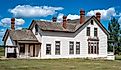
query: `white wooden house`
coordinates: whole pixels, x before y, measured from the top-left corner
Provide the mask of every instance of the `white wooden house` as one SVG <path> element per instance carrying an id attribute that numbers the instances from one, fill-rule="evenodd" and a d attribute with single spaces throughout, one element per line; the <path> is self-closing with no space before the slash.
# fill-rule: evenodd
<path id="1" fill-rule="evenodd" d="M 101 15 L 98 11 L 95 16 L 85 16 L 85 12 L 86 11 L 82 10 L 80 12 L 80 19 L 70 20 L 65 18 L 68 18 L 65 16 L 63 16 L 63 21 L 59 23 L 55 21 L 58 19 L 55 17 L 51 20 L 54 20 L 51 22 L 35 20 L 33 20 L 31 24 L 28 29 L 29 30 L 15 30 L 14 26 L 15 22 L 14 24 L 15 18 L 11 19 L 11 30 L 7 30 L 5 34 L 3 39 L 5 47 L 5 57 L 9 57 L 14 56 L 18 58 L 22 58 L 22 57 L 26 58 L 33 57 L 44 59 L 53 58 L 106 58 L 108 54 L 107 51 L 108 46 L 107 45 L 107 38 L 109 34 L 107 30 L 105 28 L 101 23 L 100 19 L 101 17 Z M 11 49 L 14 48 L 14 50 Z"/>

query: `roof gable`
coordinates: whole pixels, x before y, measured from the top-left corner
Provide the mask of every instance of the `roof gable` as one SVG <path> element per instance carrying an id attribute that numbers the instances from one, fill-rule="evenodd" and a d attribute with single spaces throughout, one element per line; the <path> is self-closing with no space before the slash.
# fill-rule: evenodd
<path id="1" fill-rule="evenodd" d="M 86 23 L 92 19 L 94 19 L 97 23 L 100 28 L 107 34 L 105 35 L 109 35 L 109 33 L 106 29 L 101 23 L 95 16 L 90 16 L 92 17 L 87 16 L 86 18 L 85 16 L 85 20 L 81 25 L 80 23 L 80 19 L 70 20 L 67 21 L 67 28 L 65 28 L 67 29 L 63 28 L 62 23 L 53 22 L 39 21 L 33 20 L 29 28 L 30 30 L 33 26 L 34 27 L 35 24 L 37 24 L 41 30 L 45 31 L 49 31 L 60 32 L 73 32 L 73 33 L 80 29 L 80 28 L 86 24 L 88 24 Z"/>
<path id="2" fill-rule="evenodd" d="M 37 41 L 36 37 L 35 36 L 31 31 L 32 30 L 9 30 L 7 29 L 3 38 L 3 41 L 5 41 L 8 36 L 10 36 L 12 40 L 22 40 L 31 41 L 29 40 Z"/>

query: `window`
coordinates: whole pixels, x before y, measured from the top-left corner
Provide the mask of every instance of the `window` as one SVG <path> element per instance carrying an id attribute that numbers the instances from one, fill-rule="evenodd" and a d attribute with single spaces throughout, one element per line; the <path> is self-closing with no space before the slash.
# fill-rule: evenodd
<path id="1" fill-rule="evenodd" d="M 60 41 L 55 41 L 55 53 L 56 55 L 60 55 Z"/>
<path id="2" fill-rule="evenodd" d="M 69 54 L 74 54 L 74 42 L 69 42 Z"/>
<path id="3" fill-rule="evenodd" d="M 51 44 L 46 44 L 46 54 L 49 55 L 51 54 Z"/>
<path id="4" fill-rule="evenodd" d="M 91 21 L 91 25 L 93 25 L 94 24 L 92 19 Z"/>
<path id="5" fill-rule="evenodd" d="M 38 32 L 38 25 L 36 23 L 35 28 L 35 33 L 37 36 Z"/>
<path id="6" fill-rule="evenodd" d="M 97 28 L 94 28 L 94 36 L 97 36 Z"/>
<path id="7" fill-rule="evenodd" d="M 24 44 L 20 44 L 20 53 L 25 53 L 25 45 Z"/>
<path id="8" fill-rule="evenodd" d="M 90 27 L 87 27 L 87 36 L 90 36 Z"/>
<path id="9" fill-rule="evenodd" d="M 88 54 L 99 54 L 99 42 L 88 42 Z"/>
<path id="10" fill-rule="evenodd" d="M 76 54 L 80 54 L 80 42 L 76 42 Z"/>

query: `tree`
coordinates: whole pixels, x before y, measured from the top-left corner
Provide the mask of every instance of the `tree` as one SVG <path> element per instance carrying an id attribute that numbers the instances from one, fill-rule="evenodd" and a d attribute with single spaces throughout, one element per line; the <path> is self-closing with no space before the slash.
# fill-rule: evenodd
<path id="1" fill-rule="evenodd" d="M 120 31 L 121 32 L 120 28 L 120 24 L 119 24 L 117 19 L 113 17 L 110 21 L 108 25 L 108 29 L 110 34 L 110 38 L 109 39 L 113 40 L 114 43 L 113 44 L 115 48 L 115 52 L 116 54 L 120 52 L 121 52 L 121 38 L 120 33 L 121 35 Z M 112 48 L 110 44 L 108 49 L 111 50 L 112 50 Z"/>

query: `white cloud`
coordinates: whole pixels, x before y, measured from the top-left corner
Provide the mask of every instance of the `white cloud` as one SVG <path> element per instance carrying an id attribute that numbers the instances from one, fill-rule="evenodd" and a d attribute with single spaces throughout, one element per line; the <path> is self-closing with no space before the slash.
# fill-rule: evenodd
<path id="1" fill-rule="evenodd" d="M 112 7 L 108 9 L 104 9 L 100 10 L 101 9 L 97 10 L 92 10 L 87 13 L 87 16 L 92 16 L 96 14 L 96 12 L 100 12 L 101 14 L 101 19 L 105 20 L 109 20 L 112 16 L 116 16 L 116 12 L 114 7 Z"/>
<path id="2" fill-rule="evenodd" d="M 18 27 L 15 29 L 20 30 L 22 29 L 22 27 Z"/>
<path id="3" fill-rule="evenodd" d="M 72 20 L 81 18 L 79 17 L 81 16 L 74 14 L 75 15 L 70 14 L 68 16 L 67 14 L 67 19 L 71 19 Z M 62 22 L 64 14 L 60 13 L 59 13 L 57 17 L 57 22 Z"/>
<path id="4" fill-rule="evenodd" d="M 67 17 L 67 19 L 71 19 L 72 20 L 81 18 L 79 17 L 81 16 L 74 14 L 76 15 L 69 14 Z"/>
<path id="5" fill-rule="evenodd" d="M 52 22 L 52 20 L 42 19 L 39 20 L 42 21 Z"/>
<path id="6" fill-rule="evenodd" d="M 60 13 L 59 13 L 57 17 L 57 22 L 62 22 L 64 14 Z"/>
<path id="7" fill-rule="evenodd" d="M 12 9 L 9 9 L 9 12 L 13 14 L 14 16 L 19 17 L 45 17 L 49 15 L 53 15 L 57 13 L 57 11 L 62 10 L 64 9 L 61 7 L 56 7 L 42 6 L 37 6 L 23 5 L 19 5 L 14 8 Z"/>
<path id="8" fill-rule="evenodd" d="M 11 18 L 5 18 L 1 19 L 1 21 L 0 22 L 1 22 L 3 26 L 6 25 L 10 25 L 11 23 Z M 19 25 L 17 26 L 22 25 L 26 22 L 22 19 L 15 19 L 15 25 Z M 1 25 L 1 24 L 0 24 L 0 25 Z"/>

